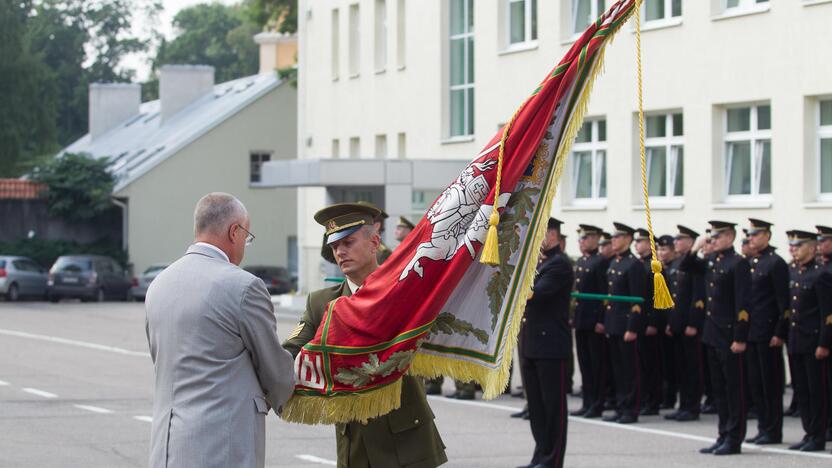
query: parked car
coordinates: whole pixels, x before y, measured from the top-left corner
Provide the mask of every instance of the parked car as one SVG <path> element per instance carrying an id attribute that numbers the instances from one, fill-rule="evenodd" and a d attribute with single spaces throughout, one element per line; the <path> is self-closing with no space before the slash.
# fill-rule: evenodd
<path id="1" fill-rule="evenodd" d="M 286 268 L 275 266 L 247 266 L 244 269 L 263 280 L 270 294 L 284 294 L 296 289 L 290 274 Z"/>
<path id="2" fill-rule="evenodd" d="M 8 301 L 16 301 L 23 297 L 44 297 L 46 293 L 47 283 L 47 270 L 43 267 L 33 260 L 26 257 L 16 256 L 0 256 L 0 296 L 5 296 Z"/>
<path id="3" fill-rule="evenodd" d="M 131 287 L 131 281 L 126 271 L 113 259 L 109 257 L 96 255 L 70 255 L 58 257 L 49 272 L 47 287 L 47 296 L 50 301 L 57 302 L 63 298 L 79 298 L 83 301 L 92 301 L 101 302 L 108 299 L 123 300 L 130 299 L 129 291 Z"/>
<path id="4" fill-rule="evenodd" d="M 133 278 L 130 293 L 135 300 L 143 301 L 147 293 L 147 289 L 156 276 L 164 270 L 169 265 L 165 264 L 157 264 L 149 267 L 139 276 Z"/>

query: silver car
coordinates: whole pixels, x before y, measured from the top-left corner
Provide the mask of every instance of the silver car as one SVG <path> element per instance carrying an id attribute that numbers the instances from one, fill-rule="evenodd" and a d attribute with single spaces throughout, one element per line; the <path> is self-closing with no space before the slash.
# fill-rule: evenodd
<path id="1" fill-rule="evenodd" d="M 138 278 L 133 278 L 130 293 L 135 300 L 144 301 L 148 287 L 158 274 L 162 272 L 169 265 L 165 264 L 158 264 L 148 267 Z"/>
<path id="2" fill-rule="evenodd" d="M 46 269 L 27 257 L 15 256 L 0 256 L 0 296 L 4 296 L 9 301 L 16 301 L 23 297 L 44 297 L 46 293 L 48 274 Z"/>

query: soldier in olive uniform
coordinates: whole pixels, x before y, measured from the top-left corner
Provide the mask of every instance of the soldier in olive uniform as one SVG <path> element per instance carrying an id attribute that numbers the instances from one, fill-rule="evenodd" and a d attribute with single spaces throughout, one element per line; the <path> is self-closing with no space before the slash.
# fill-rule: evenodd
<path id="1" fill-rule="evenodd" d="M 748 366 L 748 374 L 751 393 L 758 416 L 758 434 L 747 441 L 761 445 L 782 443 L 783 407 L 783 397 L 785 382 L 783 348 L 784 341 L 775 335 L 775 329 L 781 317 L 788 307 L 788 267 L 785 261 L 775 253 L 775 248 L 769 244 L 772 224 L 758 219 L 749 218 L 748 237 L 753 254 L 750 259 L 752 276 L 750 320 L 746 358 Z"/>
<path id="2" fill-rule="evenodd" d="M 796 394 L 805 435 L 801 441 L 788 448 L 808 452 L 825 450 L 828 402 L 827 377 L 829 370 L 829 350 L 832 343 L 832 273 L 819 264 L 815 257 L 816 235 L 810 232 L 795 230 L 788 232 L 790 248 L 793 258 L 790 271 L 790 308 L 783 314 L 778 334 L 782 340 L 788 335 L 790 360 L 792 371 L 794 390 Z"/>
<path id="3" fill-rule="evenodd" d="M 433 414 L 427 402 L 421 380 L 405 374 L 402 378 L 401 407 L 387 414 L 363 423 L 357 421 L 336 425 L 336 438 L 338 466 L 344 468 L 395 467 L 422 468 L 433 468 L 447 461 L 442 441 L 434 423 Z M 376 252 L 381 242 L 372 222 L 380 216 L 379 209 L 368 205 L 343 203 L 330 206 L 316 213 L 315 220 L 326 228 L 326 240 L 338 265 L 346 276 L 344 284 L 312 292 L 308 297 L 306 309 L 300 322 L 283 346 L 296 356 L 304 345 L 313 339 L 329 302 L 341 296 L 349 296 L 358 291 L 366 278 L 378 268 Z"/>
<path id="4" fill-rule="evenodd" d="M 716 455 L 739 454 L 746 432 L 746 420 L 747 404 L 745 394 L 746 376 L 744 360 L 749 323 L 751 273 L 748 261 L 736 253 L 733 246 L 736 236 L 735 224 L 721 221 L 708 221 L 711 225 L 712 251 L 707 259 L 708 265 L 705 281 L 707 298 L 703 342 L 709 346 L 708 353 L 714 395 L 718 412 L 718 437 L 715 444 L 699 451 Z"/>
<path id="5" fill-rule="evenodd" d="M 696 231 L 678 224 L 678 232 L 674 239 L 674 247 L 677 255 L 668 269 L 668 285 L 675 304 L 669 315 L 665 334 L 671 338 L 679 388 L 679 408 L 677 412 L 666 414 L 664 418 L 681 422 L 699 420 L 700 402 L 702 397 L 705 371 L 701 341 L 701 335 L 705 313 L 705 289 L 704 284 L 705 262 L 696 256 L 692 246 L 699 235 Z"/>
<path id="6" fill-rule="evenodd" d="M 643 304 L 622 302 L 611 302 L 605 305 L 604 328 L 609 338 L 610 356 L 615 382 L 617 406 L 615 414 L 602 418 L 606 421 L 628 424 L 637 422 L 640 410 L 640 365 L 637 341 L 644 328 L 642 313 Z M 615 230 L 612 236 L 612 246 L 614 254 L 607 272 L 608 295 L 645 297 L 647 288 L 646 283 L 647 276 L 641 263 L 630 250 L 635 229 L 621 223 L 614 223 Z"/>
<path id="7" fill-rule="evenodd" d="M 602 415 L 607 386 L 608 351 L 603 326 L 603 304 L 597 300 L 576 299 L 573 321 L 578 361 L 582 379 L 582 407 L 571 414 L 591 418 L 598 418 Z M 591 225 L 580 224 L 578 232 L 580 249 L 582 254 L 577 260 L 575 268 L 575 291 L 582 293 L 605 294 L 607 290 L 606 272 L 609 261 L 599 254 L 598 244 L 601 238 L 602 229 Z"/>

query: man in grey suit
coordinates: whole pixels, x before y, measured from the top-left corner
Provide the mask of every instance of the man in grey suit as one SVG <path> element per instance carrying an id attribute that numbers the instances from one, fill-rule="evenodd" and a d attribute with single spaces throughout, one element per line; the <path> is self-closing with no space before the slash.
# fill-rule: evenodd
<path id="1" fill-rule="evenodd" d="M 164 270 L 151 284 L 146 297 L 146 331 L 156 374 L 150 460 L 150 467 L 264 467 L 265 416 L 271 408 L 279 409 L 289 397 L 294 387 L 293 361 L 291 355 L 280 345 L 270 296 L 261 280 L 238 267 L 244 255 L 245 246 L 253 241 L 248 213 L 240 201 L 228 194 L 210 193 L 198 202 L 194 215 L 195 242 L 184 256 Z"/>

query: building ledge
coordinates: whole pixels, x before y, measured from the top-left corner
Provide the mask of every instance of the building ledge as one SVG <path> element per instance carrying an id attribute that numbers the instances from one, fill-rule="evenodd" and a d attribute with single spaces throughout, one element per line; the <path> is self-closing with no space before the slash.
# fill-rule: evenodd
<path id="1" fill-rule="evenodd" d="M 813 0 L 809 1 L 806 1 L 801 4 L 805 7 L 806 7 L 825 4 L 832 3 L 832 0 Z"/>
<path id="2" fill-rule="evenodd" d="M 539 49 L 538 40 L 530 41 L 512 44 L 497 53 L 501 56 L 517 53 L 535 50 Z"/>
<path id="3" fill-rule="evenodd" d="M 747 201 L 729 201 L 722 203 L 716 203 L 711 205 L 713 210 L 723 210 L 746 209 L 770 209 L 773 203 L 769 200 L 749 200 Z"/>
<path id="4" fill-rule="evenodd" d="M 585 202 L 580 202 L 562 206 L 560 210 L 568 212 L 589 211 L 605 211 L 607 208 L 607 204 L 606 200 L 599 200 L 601 201 Z"/>
<path id="5" fill-rule="evenodd" d="M 802 204 L 802 207 L 806 209 L 828 209 L 832 208 L 832 200 L 818 200 L 820 201 L 809 202 Z"/>
<path id="6" fill-rule="evenodd" d="M 668 210 L 679 210 L 683 209 L 685 205 L 683 200 L 666 200 L 656 199 L 650 201 L 650 207 L 651 211 Z M 632 205 L 631 209 L 634 211 L 645 211 L 645 205 L 642 204 Z"/>
<path id="7" fill-rule="evenodd" d="M 670 28 L 677 27 L 681 26 L 683 22 L 681 17 L 672 17 L 664 19 L 649 21 L 642 23 L 641 32 L 645 32 L 664 29 Z M 634 27 L 630 29 L 634 35 L 636 31 Z"/>
<path id="8" fill-rule="evenodd" d="M 726 11 L 719 15 L 711 17 L 712 21 L 717 21 L 752 15 L 770 12 L 770 3 L 762 3 L 749 8 L 741 8 L 743 9 L 734 8 Z"/>
<path id="9" fill-rule="evenodd" d="M 475 137 L 472 135 L 468 136 L 459 136 L 451 137 L 441 140 L 440 144 L 444 145 L 449 144 L 466 143 L 475 141 Z"/>

